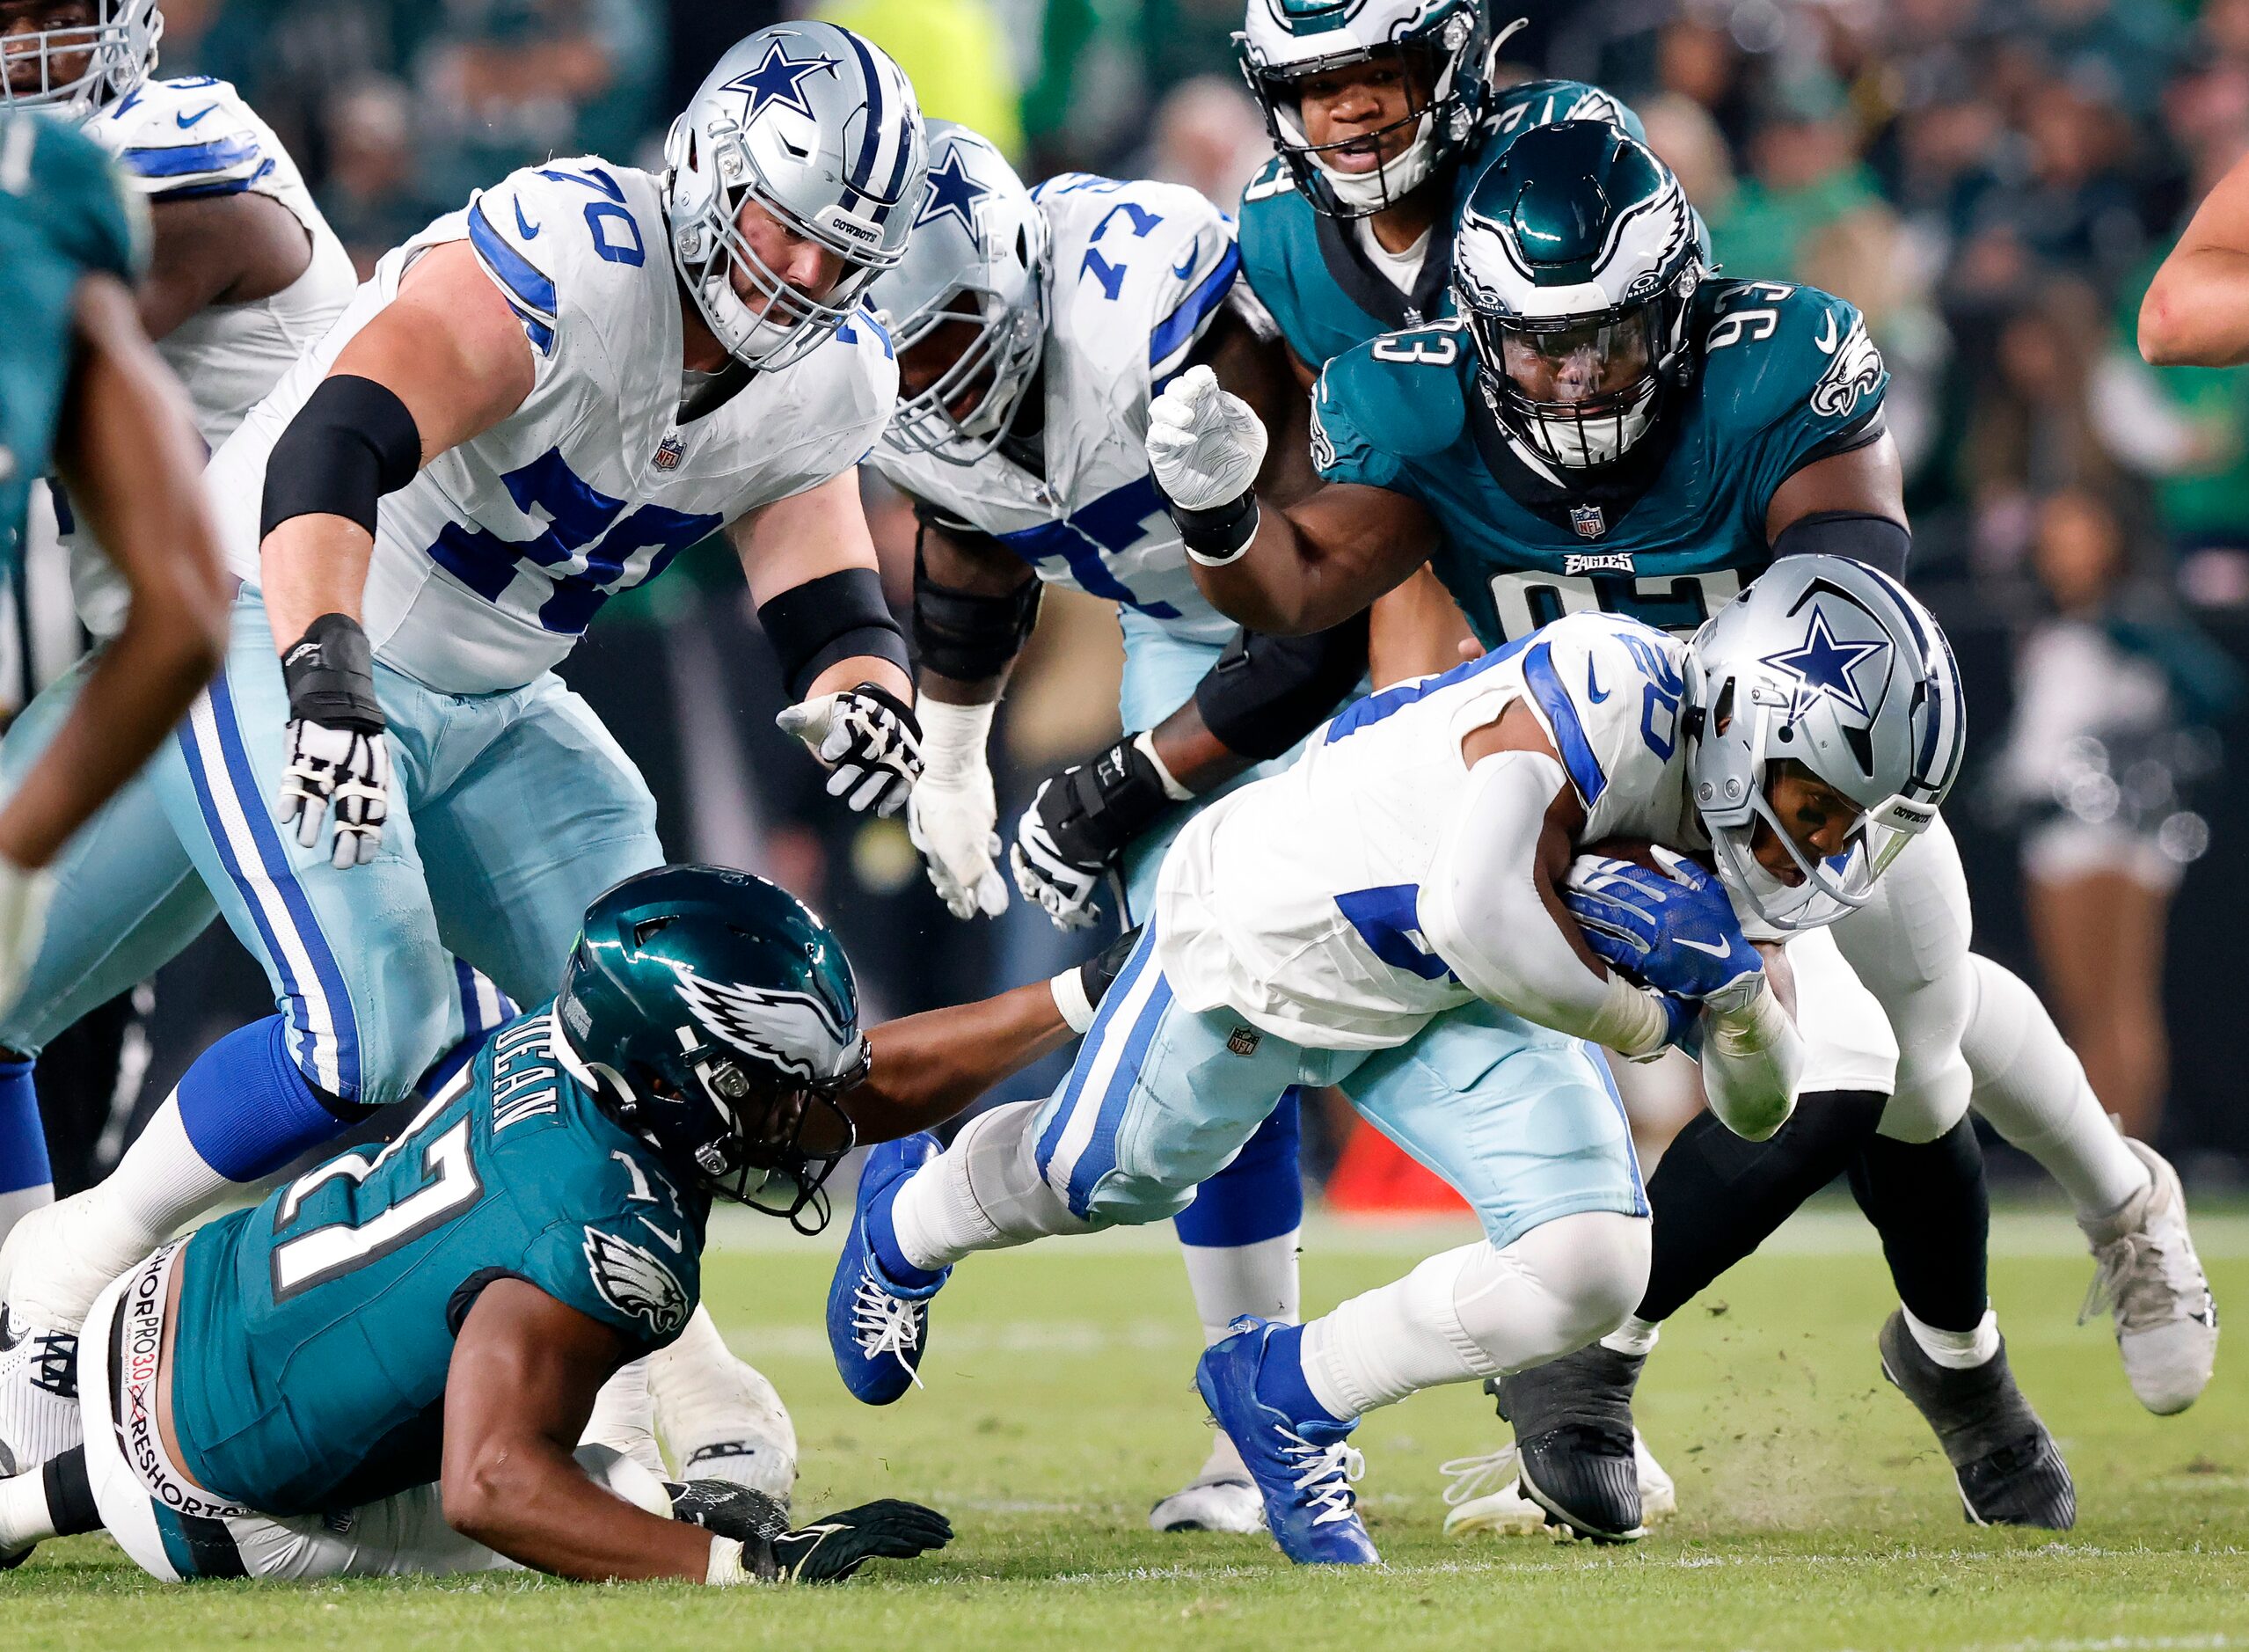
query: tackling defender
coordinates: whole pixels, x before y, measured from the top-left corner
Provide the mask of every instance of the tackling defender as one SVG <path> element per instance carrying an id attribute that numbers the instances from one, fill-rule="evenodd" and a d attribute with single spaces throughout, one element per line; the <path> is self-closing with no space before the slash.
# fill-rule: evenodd
<path id="1" fill-rule="evenodd" d="M 1689 208 L 1667 167 L 1613 125 L 1574 121 L 1527 132 L 1473 190 L 1455 249 L 1463 318 L 1384 338 L 1329 366 L 1315 405 L 1315 451 L 1329 486 L 1261 521 L 1242 479 L 1254 467 L 1264 436 L 1210 384 L 1183 379 L 1151 413 L 1151 460 L 1182 515 L 1207 592 L 1239 618 L 1281 631 L 1326 624 L 1431 561 L 1487 647 L 1572 608 L 1610 607 L 1668 625 L 1690 625 L 1770 561 L 1814 551 L 1902 567 L 1907 544 L 1894 448 L 1880 425 L 1881 360 L 1849 305 L 1789 284 L 1706 281 Z M 1878 1153 L 1900 1210 L 1921 1176 L 1962 1176 L 1970 1092 L 2071 1191 L 2112 1297 L 2128 1375 L 2150 1410 L 2181 1409 L 2209 1379 L 2216 1319 L 2187 1232 L 2175 1177 L 2150 1150 L 2118 1137 L 2026 987 L 1967 954 L 1968 905 L 1956 854 L 1940 824 L 1902 850 L 1897 874 L 1873 889 L 1870 866 L 1815 870 L 1793 895 L 1776 891 L 1749 866 L 1728 869 L 1745 901 L 1782 930 L 1864 907 L 1835 925 L 1835 939 L 1896 1029 L 1897 1092 L 1879 1113 L 1839 1110 L 1768 1152 L 1786 1159 L 1760 1200 L 1742 1200 L 1698 1155 L 1683 1156 L 1672 1208 L 1693 1212 L 1703 1257 L 1727 1266 L 1792 1208 L 1815 1159 L 1829 1176 L 1856 1151 Z M 1629 1394 L 1654 1332 L 1644 1319 L 1569 1366 L 1525 1379 L 1502 1398 L 1522 1436 L 1562 1430 L 1629 1452 Z M 1915 1326 L 1931 1356 L 1991 1372 L 1997 1329 L 1971 1314 L 1971 1324 Z"/>
<path id="2" fill-rule="evenodd" d="M 210 487 L 244 581 L 228 667 L 155 771 L 159 800 L 237 934 L 265 962 L 284 1013 L 233 1034 L 204 1054 L 110 1180 L 22 1225 L 0 1259 L 11 1312 L 41 1335 L 72 1331 L 109 1273 L 238 1182 L 254 1181 L 413 1085 L 444 1038 L 456 979 L 446 942 L 518 998 L 543 993 L 589 895 L 661 859 L 646 787 L 614 742 L 551 671 L 610 595 L 653 577 L 685 545 L 722 528 L 734 542 L 798 702 L 783 719 L 832 770 L 829 789 L 857 808 L 895 808 L 919 767 L 903 641 L 883 605 L 852 473 L 895 395 L 889 344 L 858 303 L 869 279 L 896 258 L 924 179 L 919 112 L 897 66 L 849 32 L 814 23 L 761 31 L 724 56 L 673 130 L 661 177 L 588 158 L 519 172 L 398 248 L 213 460 Z"/>
<path id="3" fill-rule="evenodd" d="M 459 1078 L 379 1153 L 347 1153 L 135 1265 L 104 1291 L 90 1315 L 82 1383 L 85 1444 L 0 1486 L 0 1566 L 19 1563 L 42 1538 L 106 1526 L 136 1562 L 158 1579 L 440 1574 L 523 1565 L 578 1579 L 666 1577 L 710 1583 L 839 1579 L 871 1557 L 906 1558 L 946 1544 L 951 1527 L 935 1511 L 887 1500 L 787 1531 L 778 1502 L 722 1480 L 661 1484 L 626 1458 L 579 1444 L 599 1390 L 617 1369 L 678 1336 L 696 1304 L 707 1212 L 715 1196 L 814 1227 L 826 1215 L 822 1183 L 860 1131 L 875 1139 L 942 1114 L 1068 1036 L 1048 984 L 860 1034 L 852 972 L 833 933 L 792 896 L 749 874 L 686 866 L 628 878 L 589 910 L 556 998 L 506 1027 Z"/>

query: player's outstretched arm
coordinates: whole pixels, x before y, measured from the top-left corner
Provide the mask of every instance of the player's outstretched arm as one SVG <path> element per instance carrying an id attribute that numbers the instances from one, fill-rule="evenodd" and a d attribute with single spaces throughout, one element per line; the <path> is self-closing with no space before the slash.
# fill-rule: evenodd
<path id="1" fill-rule="evenodd" d="M 617 1333 L 521 1279 L 501 1278 L 480 1292 L 456 1340 L 446 1385 L 441 1494 L 446 1522 L 460 1533 L 534 1569 L 584 1581 L 657 1578 L 710 1582 L 719 1540 L 698 1526 L 661 1517 L 625 1502 L 592 1480 L 573 1457 L 599 1388 L 633 1352 Z"/>
<path id="2" fill-rule="evenodd" d="M 1041 587 L 1026 564 L 985 536 L 965 530 L 949 531 L 924 521 L 916 537 L 913 623 L 919 667 L 916 708 L 924 730 L 924 771 L 911 797 L 908 825 L 938 893 L 955 917 L 997 917 L 1007 904 L 1006 885 L 997 868 L 997 800 L 986 749 L 997 702 L 1038 615 Z"/>
<path id="3" fill-rule="evenodd" d="M 740 558 L 763 625 L 778 657 L 792 704 L 778 719 L 784 731 L 800 737 L 830 774 L 827 790 L 855 809 L 891 815 L 901 807 L 923 771 L 922 731 L 916 714 L 905 641 L 883 595 L 876 555 L 862 508 L 855 469 L 736 519 L 726 530 Z"/>
<path id="4" fill-rule="evenodd" d="M 1267 453 L 1266 428 L 1247 403 L 1221 388 L 1208 367 L 1196 367 L 1179 376 L 1152 405 L 1147 447 L 1152 470 L 1182 535 L 1197 584 L 1214 605 L 1252 631 L 1290 636 L 1327 629 L 1364 609 L 1425 562 L 1438 540 L 1435 521 L 1419 502 L 1387 489 L 1355 484 L 1324 484 L 1284 509 L 1263 510 L 1252 486 Z"/>
<path id="5" fill-rule="evenodd" d="M 2249 362 L 2249 157 L 2237 162 L 2199 207 L 2178 243 L 2158 269 L 2142 303 L 2136 340 L 2143 357 L 2153 365 L 2230 366 Z"/>
<path id="6" fill-rule="evenodd" d="M 43 866 L 101 802 L 138 770 L 185 712 L 221 662 L 225 643 L 228 581 L 201 485 L 203 451 L 182 392 L 142 331 L 129 291 L 113 277 L 90 274 L 80 282 L 74 304 L 78 359 L 70 381 L 57 442 L 57 464 L 70 497 L 127 581 L 133 598 L 124 630 L 101 655 L 61 729 L 0 814 L 0 852 L 20 867 Z"/>
<path id="7" fill-rule="evenodd" d="M 296 281 L 310 264 L 312 238 L 293 212 L 272 197 L 245 190 L 234 194 L 156 200 L 150 209 L 153 239 L 150 269 L 137 294 L 141 319 L 151 339 L 162 339 L 210 305 L 247 303 L 274 296 Z"/>
<path id="8" fill-rule="evenodd" d="M 340 868 L 372 860 L 386 821 L 389 762 L 384 714 L 375 695 L 371 647 L 361 624 L 380 496 L 406 486 L 424 463 L 496 425 L 522 405 L 535 385 L 535 362 L 522 326 L 465 241 L 431 247 L 404 275 L 396 297 L 354 335 L 274 445 L 267 465 L 260 515 L 261 592 L 288 689 L 289 720 L 279 812 L 306 847 L 318 843 L 324 820 L 333 813 L 332 862 Z"/>
<path id="9" fill-rule="evenodd" d="M 1827 554 L 1849 558 L 1903 580 L 1909 560 L 1911 540 L 1903 499 L 1902 464 L 1894 439 L 1886 430 L 1872 442 L 1804 463 L 1783 479 L 1767 503 L 1765 540 L 1775 558 L 1800 554 Z"/>

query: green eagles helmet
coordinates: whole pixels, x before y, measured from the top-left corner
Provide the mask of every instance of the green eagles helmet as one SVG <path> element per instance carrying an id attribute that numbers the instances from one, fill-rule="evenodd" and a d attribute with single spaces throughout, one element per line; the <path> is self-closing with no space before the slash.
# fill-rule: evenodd
<path id="1" fill-rule="evenodd" d="M 1608 121 L 1572 120 L 1525 130 L 1476 183 L 1465 205 L 1455 244 L 1455 295 L 1482 362 L 1482 391 L 1509 436 L 1548 465 L 1582 471 L 1615 463 L 1651 428 L 1665 397 L 1683 384 L 1695 369 L 1689 329 L 1696 291 L 1708 274 L 1694 214 L 1675 174 L 1647 146 Z"/>
<path id="2" fill-rule="evenodd" d="M 1398 202 L 1469 143 L 1485 112 L 1491 42 L 1484 0 L 1248 0 L 1245 27 L 1234 39 L 1238 57 L 1252 93 L 1264 111 L 1272 141 L 1311 205 L 1326 216 L 1346 219 L 1371 216 Z M 1383 55 L 1398 59 L 1420 101 L 1391 126 L 1326 144 L 1311 143 L 1302 121 L 1300 84 L 1309 77 L 1354 68 Z M 1412 129 L 1402 150 L 1367 172 L 1347 171 L 1338 164 L 1338 150 L 1389 141 L 1403 128 Z"/>
<path id="3" fill-rule="evenodd" d="M 869 1063 L 852 971 L 835 934 L 794 896 L 757 876 L 710 866 L 673 866 L 635 875 L 602 895 L 588 910 L 555 1006 L 573 1071 L 613 1119 L 655 1148 L 703 1188 L 817 1232 L 829 1214 L 822 1185 L 856 1139 L 837 1098 L 865 1075 Z"/>

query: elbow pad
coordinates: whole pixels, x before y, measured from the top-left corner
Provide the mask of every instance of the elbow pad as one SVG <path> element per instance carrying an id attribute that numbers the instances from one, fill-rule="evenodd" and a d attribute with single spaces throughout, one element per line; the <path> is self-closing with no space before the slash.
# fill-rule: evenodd
<path id="1" fill-rule="evenodd" d="M 1489 1002 L 1571 1036 L 1592 1039 L 1629 1055 L 1650 1054 L 1666 1042 L 1667 1020 L 1655 998 L 1617 976 L 1597 976 L 1575 953 L 1539 891 L 1535 867 L 1546 810 L 1567 780 L 1559 763 L 1540 752 L 1503 751 L 1476 763 L 1460 807 L 1439 848 L 1417 905 L 1424 937 L 1469 990 Z"/>
<path id="2" fill-rule="evenodd" d="M 876 571 L 854 567 L 822 575 L 786 589 L 757 608 L 759 620 L 779 658 L 784 682 L 792 702 L 802 700 L 814 678 L 837 661 L 864 654 L 887 659 L 911 676 L 903 635 L 889 610 Z"/>
<path id="3" fill-rule="evenodd" d="M 1007 670 L 1031 635 L 1040 610 L 1043 582 L 1033 576 L 1011 593 L 993 596 L 938 585 L 927 573 L 917 537 L 914 581 L 913 640 L 924 668 L 961 683 L 987 681 Z"/>
<path id="4" fill-rule="evenodd" d="M 1278 757 L 1292 749 L 1353 693 L 1367 673 L 1369 618 L 1364 611 L 1328 630 L 1297 638 L 1241 631 L 1196 687 L 1195 702 L 1206 729 L 1230 750 L 1260 762 Z"/>
<path id="5" fill-rule="evenodd" d="M 1768 983 L 1739 1008 L 1721 1013 L 1705 1009 L 1700 1058 L 1705 1095 L 1714 1115 L 1734 1133 L 1752 1141 L 1765 1141 L 1790 1117 L 1803 1061 L 1803 1044 L 1793 1021 Z"/>
<path id="6" fill-rule="evenodd" d="M 1843 557 L 1865 564 L 1902 582 L 1909 559 L 1912 535 L 1904 524 L 1886 516 L 1864 512 L 1815 512 L 1791 523 L 1773 540 L 1771 549 L 1774 559 L 1791 555 L 1818 554 Z"/>
<path id="7" fill-rule="evenodd" d="M 331 376 L 319 384 L 275 442 L 266 467 L 260 519 L 260 540 L 281 523 L 302 515 L 324 514 L 346 517 L 374 534 L 379 497 L 407 485 L 420 468 L 420 437 L 412 414 L 394 391 L 372 379 L 349 374 Z"/>

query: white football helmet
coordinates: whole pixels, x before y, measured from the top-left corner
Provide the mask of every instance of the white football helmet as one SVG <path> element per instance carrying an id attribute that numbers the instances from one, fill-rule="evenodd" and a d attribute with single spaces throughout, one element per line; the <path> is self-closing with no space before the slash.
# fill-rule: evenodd
<path id="1" fill-rule="evenodd" d="M 892 58 L 856 33 L 831 24 L 806 20 L 769 27 L 748 36 L 722 56 L 667 136 L 664 192 L 675 264 L 706 323 L 733 357 L 747 365 L 775 370 L 803 357 L 851 316 L 870 281 L 899 261 L 926 187 L 926 154 L 922 120 L 911 85 Z M 789 286 L 752 248 L 736 222 L 745 198 L 755 200 L 792 234 L 811 238 L 842 257 L 845 272 L 829 292 L 816 298 Z M 752 302 L 746 303 L 733 283 L 736 269 L 747 275 Z"/>
<path id="2" fill-rule="evenodd" d="M 91 0 L 93 23 L 8 35 L 0 43 L 0 109 L 39 107 L 82 121 L 140 84 L 153 72 L 164 25 L 157 0 Z"/>
<path id="3" fill-rule="evenodd" d="M 1045 336 L 1048 225 L 1028 190 L 996 147 L 973 131 L 951 121 L 930 122 L 930 191 L 914 218 L 906 255 L 873 284 L 868 302 L 882 317 L 902 358 L 946 323 L 973 323 L 976 336 L 952 366 L 919 394 L 902 398 L 882 440 L 898 452 L 927 454 L 954 464 L 971 464 L 991 452 L 1007 435 L 1041 360 Z M 952 406 L 980 386 L 973 406 L 956 417 Z"/>
<path id="4" fill-rule="evenodd" d="M 1947 640 L 1930 613 L 1890 576 L 1847 558 L 1798 554 L 1777 560 L 1745 593 L 1704 624 L 1689 646 L 1685 676 L 1690 793 L 1728 887 L 1778 929 L 1798 930 L 1828 923 L 1869 901 L 1873 881 L 1910 838 L 1928 828 L 1959 772 L 1965 744 L 1964 705 L 1957 664 Z M 1862 809 L 1841 854 L 1815 861 L 1791 837 L 1768 801 L 1769 766 L 1793 759 Z M 1757 865 L 1750 844 L 1762 822 L 1785 846 L 1802 881 L 1787 885 Z"/>

